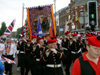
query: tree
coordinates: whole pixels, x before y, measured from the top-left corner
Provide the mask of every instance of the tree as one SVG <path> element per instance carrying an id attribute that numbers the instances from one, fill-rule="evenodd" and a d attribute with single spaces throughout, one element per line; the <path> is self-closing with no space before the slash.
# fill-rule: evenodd
<path id="1" fill-rule="evenodd" d="M 2 22 L 1 26 L 2 24 L 0 31 L 0 36 L 3 35 L 7 27 L 6 28 L 6 24 L 7 23 L 3 22 Z"/>
<path id="2" fill-rule="evenodd" d="M 16 34 L 16 38 L 18 38 L 19 34 L 22 34 L 23 36 L 23 32 L 25 36 L 28 40 L 30 38 L 30 34 L 28 25 L 27 18 L 25 21 L 25 25 L 22 27 L 18 28 Z"/>
<path id="3" fill-rule="evenodd" d="M 18 38 L 19 34 L 21 34 L 22 27 L 20 28 L 18 28 L 16 34 L 16 38 Z"/>

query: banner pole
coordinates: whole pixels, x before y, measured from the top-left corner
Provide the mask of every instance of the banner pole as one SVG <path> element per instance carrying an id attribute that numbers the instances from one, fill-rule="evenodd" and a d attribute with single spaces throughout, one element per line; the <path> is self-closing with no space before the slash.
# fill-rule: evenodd
<path id="1" fill-rule="evenodd" d="M 22 9 L 22 27 L 23 27 L 24 15 L 24 4 L 23 2 Z"/>

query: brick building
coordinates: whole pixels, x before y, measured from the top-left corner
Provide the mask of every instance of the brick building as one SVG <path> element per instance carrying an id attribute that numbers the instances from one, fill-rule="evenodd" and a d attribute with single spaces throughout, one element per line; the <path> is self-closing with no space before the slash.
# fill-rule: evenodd
<path id="1" fill-rule="evenodd" d="M 86 27 L 88 24 L 88 11 L 87 2 L 90 1 L 97 1 L 97 5 L 98 15 L 98 26 L 96 26 L 96 30 L 100 30 L 100 13 L 99 15 L 100 11 L 100 0 L 71 0 L 69 6 L 62 9 L 58 11 L 59 15 L 59 27 L 61 24 L 64 28 L 66 24 L 67 25 L 69 26 L 69 30 L 76 31 L 85 31 Z M 74 23 L 75 27 L 74 30 L 72 27 Z"/>
<path id="2" fill-rule="evenodd" d="M 60 10 L 56 13 L 56 21 L 57 31 L 58 33 L 57 34 L 59 35 L 63 33 L 64 33 L 64 29 L 66 24 L 67 17 L 66 10 L 69 8 L 67 7 L 64 8 Z M 59 16 L 59 17 L 58 18 L 58 16 Z"/>

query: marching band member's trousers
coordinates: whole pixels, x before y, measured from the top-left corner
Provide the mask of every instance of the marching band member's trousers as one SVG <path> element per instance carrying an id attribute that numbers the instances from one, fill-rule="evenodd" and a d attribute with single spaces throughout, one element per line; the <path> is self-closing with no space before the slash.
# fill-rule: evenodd
<path id="1" fill-rule="evenodd" d="M 12 64 L 6 63 L 5 64 L 5 73 L 11 75 L 12 75 Z M 2 55 L 5 57 L 9 59 L 14 60 L 13 55 Z"/>

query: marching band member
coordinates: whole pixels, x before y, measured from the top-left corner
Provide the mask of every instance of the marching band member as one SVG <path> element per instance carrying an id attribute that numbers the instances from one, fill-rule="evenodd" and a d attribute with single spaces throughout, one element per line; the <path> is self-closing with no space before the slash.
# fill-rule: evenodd
<path id="1" fill-rule="evenodd" d="M 31 53 L 29 54 L 31 55 L 30 60 L 31 64 L 30 62 L 31 73 L 32 75 L 36 75 L 36 70 L 35 72 L 36 66 L 36 60 L 35 56 L 36 58 L 35 52 L 37 44 L 37 36 L 33 35 L 32 38 L 32 40 L 30 44 Z"/>
<path id="2" fill-rule="evenodd" d="M 24 75 L 25 71 L 25 51 L 27 42 L 25 37 L 23 36 L 22 35 L 22 40 L 20 44 L 22 45 L 20 45 L 19 54 L 19 63 L 21 75 Z"/>
<path id="3" fill-rule="evenodd" d="M 31 48 L 32 50 L 31 46 L 32 48 L 31 44 L 30 46 L 31 42 L 32 41 L 28 40 L 26 45 L 25 48 L 25 75 L 28 75 L 29 70 L 31 70 L 31 75 L 35 75 L 33 73 L 33 68 L 34 66 L 33 65 L 32 54 L 31 55 L 32 51 Z"/>
<path id="4" fill-rule="evenodd" d="M 44 38 L 43 37 L 39 37 L 38 39 L 37 37 L 37 44 L 34 54 L 35 52 L 36 64 L 36 70 L 35 68 L 36 75 L 43 75 L 43 74 L 42 70 L 43 72 L 42 67 L 41 61 L 43 56 L 43 51 L 44 39 L 43 41 Z"/>
<path id="5" fill-rule="evenodd" d="M 77 40 L 76 36 L 79 34 L 75 33 L 71 35 L 73 36 L 72 37 L 73 41 L 71 45 L 70 46 L 71 51 L 72 55 L 72 57 L 73 63 L 76 59 L 76 58 L 80 57 L 82 55 L 81 48 L 81 44 L 80 40 Z"/>
<path id="6" fill-rule="evenodd" d="M 61 62 L 63 55 L 63 53 L 59 50 L 57 48 L 57 39 L 53 38 L 51 39 L 49 39 L 48 42 L 48 48 L 45 52 L 45 56 L 43 57 L 45 62 L 46 62 L 46 66 L 45 75 L 63 75 L 63 72 L 61 66 Z"/>
<path id="7" fill-rule="evenodd" d="M 65 67 L 65 69 L 66 75 L 70 75 L 70 68 L 72 61 L 71 56 L 70 43 L 71 42 L 70 35 L 70 31 L 66 31 L 65 33 L 65 37 L 62 41 L 62 47 L 67 49 L 68 50 L 64 50 L 64 55 L 65 53 L 66 57 L 69 57 L 63 60 L 63 64 Z"/>

